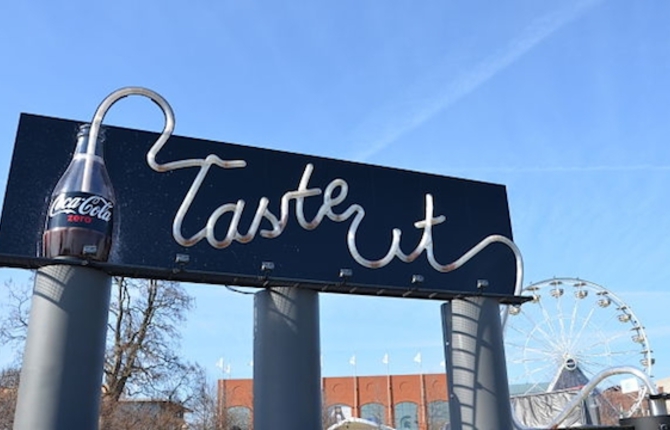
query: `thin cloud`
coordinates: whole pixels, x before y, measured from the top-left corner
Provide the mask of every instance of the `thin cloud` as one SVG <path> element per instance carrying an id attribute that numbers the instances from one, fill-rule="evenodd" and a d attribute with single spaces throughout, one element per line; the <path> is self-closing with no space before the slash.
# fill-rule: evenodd
<path id="1" fill-rule="evenodd" d="M 369 135 L 374 135 L 366 149 L 358 154 L 355 158 L 364 161 L 381 151 L 404 134 L 426 122 L 442 110 L 452 105 L 476 89 L 513 63 L 559 29 L 583 15 L 603 0 L 586 0 L 543 16 L 534 21 L 517 37 L 511 40 L 505 48 L 488 57 L 442 89 L 430 88 L 432 96 L 424 97 L 420 94 L 410 94 L 406 99 L 404 109 L 396 109 L 392 112 L 379 112 L 366 122 L 363 127 Z"/>
<path id="2" fill-rule="evenodd" d="M 551 166 L 521 167 L 484 167 L 480 168 L 476 167 L 469 168 L 465 167 L 448 169 L 449 173 L 457 172 L 502 173 L 557 173 L 602 172 L 629 172 L 670 171 L 670 165 L 632 165 L 628 166 L 622 165 L 613 165 L 609 166 Z"/>
<path id="3" fill-rule="evenodd" d="M 670 291 L 641 290 L 628 290 L 626 291 L 618 292 L 617 295 L 622 297 L 631 298 L 649 299 L 657 301 L 664 301 L 670 299 Z"/>

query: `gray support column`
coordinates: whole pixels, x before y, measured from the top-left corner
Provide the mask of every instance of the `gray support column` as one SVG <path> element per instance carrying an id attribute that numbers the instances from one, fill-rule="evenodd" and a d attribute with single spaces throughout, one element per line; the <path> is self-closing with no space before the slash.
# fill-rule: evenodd
<path id="1" fill-rule="evenodd" d="M 106 335 L 110 299 L 111 279 L 107 274 L 90 268 L 58 265 L 40 268 L 36 273 L 25 352 L 23 360 L 15 419 L 14 430 L 54 430 L 97 429 L 100 405 Z"/>
<path id="2" fill-rule="evenodd" d="M 318 292 L 296 288 L 283 287 L 270 289 L 256 293 L 255 298 L 254 357 L 254 377 L 253 381 L 254 401 L 254 430 L 289 430 L 304 429 L 314 430 L 322 428 L 319 315 Z"/>
<path id="3" fill-rule="evenodd" d="M 498 301 L 492 298 L 478 297 L 470 297 L 451 301 L 442 305 L 443 330 L 445 345 L 445 357 L 447 372 L 451 426 L 452 430 L 509 430 L 513 428 L 509 396 L 509 392 L 501 324 Z"/>

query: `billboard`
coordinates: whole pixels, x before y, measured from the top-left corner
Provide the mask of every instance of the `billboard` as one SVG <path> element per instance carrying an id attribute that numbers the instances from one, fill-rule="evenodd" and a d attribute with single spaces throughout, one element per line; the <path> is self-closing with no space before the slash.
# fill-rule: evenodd
<path id="1" fill-rule="evenodd" d="M 114 275 L 245 286 L 296 286 L 326 291 L 446 299 L 474 293 L 506 298 L 513 296 L 516 272 L 514 254 L 504 243 L 492 242 L 455 271 L 453 263 L 491 234 L 512 240 L 510 220 L 505 187 L 500 185 L 299 154 L 172 135 L 164 146 L 156 147 L 158 133 L 114 127 L 105 127 L 104 160 L 115 195 L 111 249 L 105 261 L 48 258 L 44 252 L 44 227 L 84 195 L 71 196 L 52 203 L 51 194 L 72 159 L 81 122 L 26 114 L 21 114 L 0 223 L 0 265 L 33 268 L 56 263 L 91 265 Z M 108 217 L 109 203 L 104 199 L 95 210 L 102 231 L 112 224 L 101 223 L 100 213 Z"/>

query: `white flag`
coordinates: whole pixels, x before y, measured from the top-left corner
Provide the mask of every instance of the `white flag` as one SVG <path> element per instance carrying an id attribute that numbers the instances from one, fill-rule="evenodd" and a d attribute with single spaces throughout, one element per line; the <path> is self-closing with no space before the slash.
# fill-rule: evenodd
<path id="1" fill-rule="evenodd" d="M 229 376 L 230 376 L 231 372 L 231 366 L 230 364 L 226 364 L 224 372 L 226 374 Z"/>
<path id="2" fill-rule="evenodd" d="M 422 359 L 421 358 L 421 352 L 419 352 L 419 354 L 418 352 L 414 358 L 414 361 L 418 363 L 421 363 Z"/>
<path id="3" fill-rule="evenodd" d="M 387 352 L 383 357 L 382 362 L 384 364 L 389 364 L 389 356 Z"/>
<path id="4" fill-rule="evenodd" d="M 353 354 L 349 361 L 349 363 L 353 366 L 357 365 L 356 364 L 356 356 L 354 355 Z"/>
<path id="5" fill-rule="evenodd" d="M 222 372 L 224 369 L 224 360 L 222 357 L 216 362 L 215 366 L 221 370 Z"/>

